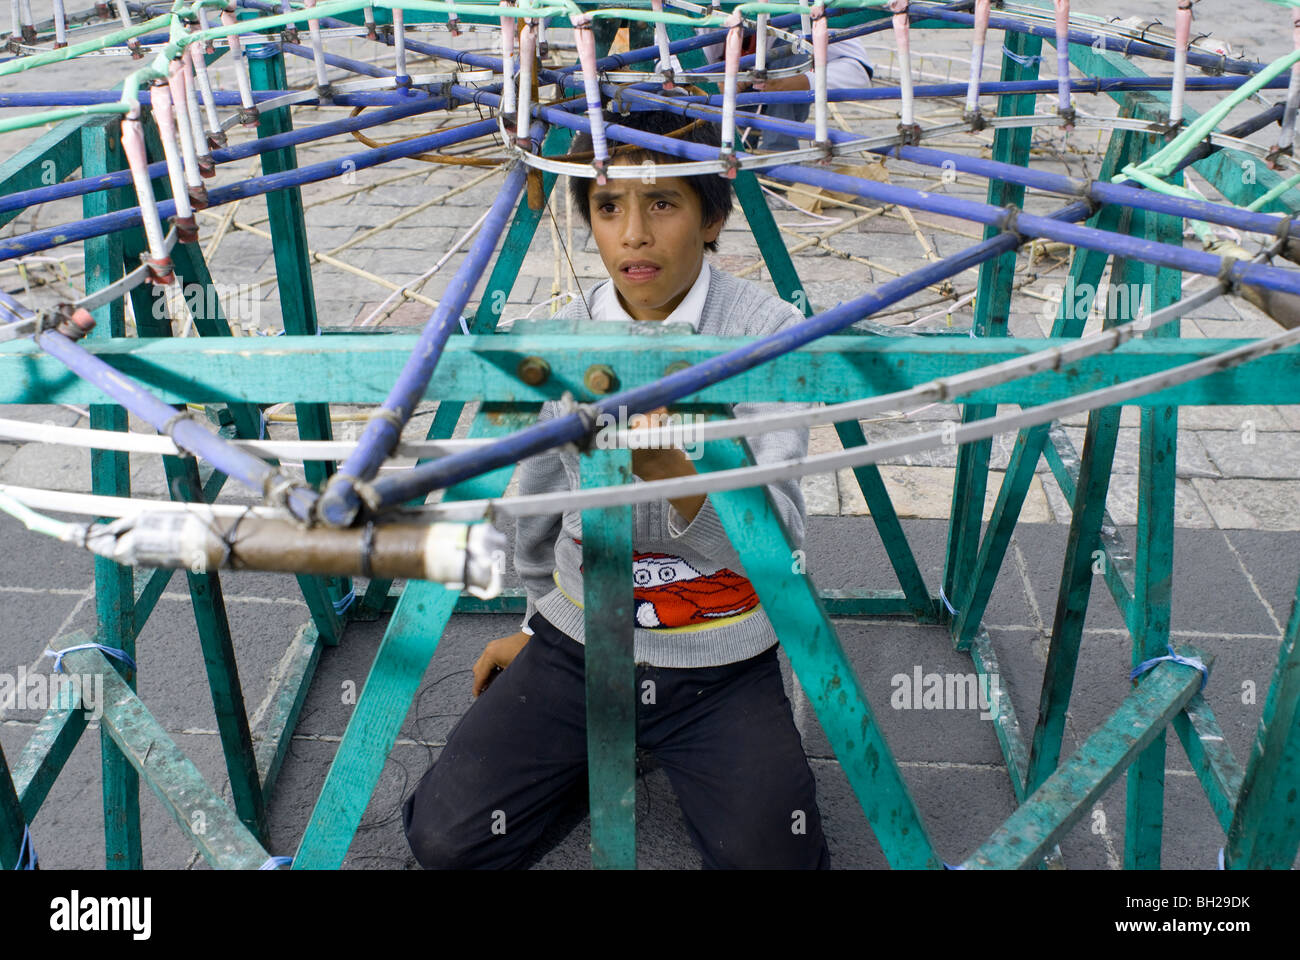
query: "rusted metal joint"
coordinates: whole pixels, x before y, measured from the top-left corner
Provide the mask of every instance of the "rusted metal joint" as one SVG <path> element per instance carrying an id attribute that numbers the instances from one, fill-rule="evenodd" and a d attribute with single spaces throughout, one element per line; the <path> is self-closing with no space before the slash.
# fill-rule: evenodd
<path id="1" fill-rule="evenodd" d="M 42 315 L 39 331 L 53 330 L 73 341 L 81 339 L 95 328 L 95 320 L 89 311 L 82 307 L 77 307 L 69 302 L 63 302 L 56 305 L 53 312 Z"/>
<path id="2" fill-rule="evenodd" d="M 897 129 L 901 137 L 900 146 L 915 145 L 919 145 L 921 141 L 922 131 L 920 125 L 915 123 L 909 125 L 905 125 L 900 122 L 897 127 Z"/>

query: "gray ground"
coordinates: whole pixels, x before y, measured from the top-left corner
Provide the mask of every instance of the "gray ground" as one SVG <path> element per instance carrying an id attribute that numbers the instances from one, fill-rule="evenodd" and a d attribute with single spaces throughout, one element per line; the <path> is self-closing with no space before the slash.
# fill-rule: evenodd
<path id="1" fill-rule="evenodd" d="M 1173 632 L 1219 658 L 1207 695 L 1238 758 L 1248 754 L 1296 585 L 1296 530 L 1300 528 L 1300 407 L 1185 407 L 1180 414 Z M 899 621 L 839 621 L 836 626 L 941 854 L 952 863 L 971 853 L 1014 809 L 1006 772 L 990 725 L 974 712 L 892 710 L 890 678 L 899 673 L 966 671 L 941 629 Z M 467 670 L 487 640 L 515 630 L 516 617 L 456 616 L 446 631 L 349 854 L 347 867 L 410 867 L 397 809 L 469 702 Z M 1061 493 L 1042 465 L 986 616 L 1021 722 L 1032 728 L 1070 516 Z M 0 515 L 0 670 L 49 669 L 43 648 L 70 630 L 95 628 L 89 555 L 33 535 Z M 347 329 L 367 317 L 392 290 L 418 277 L 472 224 L 497 191 L 491 178 L 335 255 L 391 286 L 318 262 L 312 273 L 322 324 Z M 830 306 L 894 275 L 969 245 L 973 227 L 935 214 L 918 214 L 916 228 L 892 210 L 796 254 L 799 272 L 816 306 Z M 293 853 L 351 710 L 338 695 L 344 681 L 363 682 L 384 625 L 353 624 L 343 645 L 325 652 L 271 805 L 274 854 Z M 205 681 L 187 594 L 167 593 L 140 638 L 140 696 L 213 784 L 225 784 L 225 773 Z M 355 184 L 327 182 L 305 188 L 309 244 L 326 253 L 470 178 L 474 172 L 402 161 L 358 173 Z M 807 478 L 810 571 L 821 588 L 895 586 L 864 505 L 846 475 Z M 290 576 L 232 574 L 223 578 L 247 701 L 255 726 L 286 643 L 307 614 Z M 280 303 L 272 277 L 271 243 L 239 225 L 265 230 L 265 203 L 257 199 L 242 202 L 218 241 L 224 208 L 202 215 L 203 244 L 230 311 L 250 335 L 280 328 Z M 32 826 L 43 865 L 93 868 L 104 861 L 96 736 L 85 736 Z M 1127 692 L 1128 641 L 1112 602 L 1099 587 L 1092 599 L 1066 744 L 1079 744 Z M 836 867 L 882 867 L 885 863 L 846 780 L 803 696 L 792 687 L 792 703 L 818 783 L 819 799 Z M 953 458 L 939 454 L 889 462 L 882 469 L 929 584 L 939 582 Z M 1224 839 L 1177 743 L 1169 746 L 1164 866 L 1211 869 Z M 548 227 L 541 229 L 507 307 L 506 318 L 543 313 L 548 297 L 604 276 L 595 248 L 578 221 L 566 243 L 576 278 L 558 264 Z M 647 868 L 697 865 L 665 775 L 652 769 L 638 786 L 639 863 Z M 1249 19 L 1223 0 L 1201 0 L 1197 23 L 1244 55 L 1267 60 L 1287 52 L 1286 12 L 1257 2 Z M 0 443 L 0 484 L 88 490 L 88 455 L 72 448 Z M 1116 784 L 1061 845 L 1068 868 L 1115 868 L 1122 862 L 1124 793 Z M 1276 325 L 1241 301 L 1224 299 L 1182 321 L 1183 336 L 1254 337 L 1276 332 Z M 155 867 L 202 866 L 190 845 L 147 790 L 142 796 L 146 864 Z M 99 59 L 5 78 L 6 91 L 113 86 L 127 64 Z M 1035 165 L 1076 174 L 1095 174 L 1104 144 L 1095 130 L 1063 135 L 1039 131 Z M 1137 473 L 1136 410 L 1127 409 L 1107 507 L 1131 545 Z M 1065 274 L 1065 261 L 1025 256 L 1020 269 L 1039 273 L 1014 303 L 1011 332 L 1032 337 L 1047 331 L 1042 298 Z M 32 258 L 26 274 L 0 272 L 3 288 L 36 304 L 71 292 L 55 265 Z M 539 861 L 541 868 L 587 863 L 588 824 L 578 808 Z M 937 185 L 932 171 L 890 161 L 892 182 L 983 200 L 983 185 L 969 178 Z M 725 232 L 717 264 L 736 273 L 759 264 L 757 248 L 739 216 Z M 924 292 L 881 321 L 931 327 L 947 322 L 935 292 Z M 30 211 L 4 229 L 11 235 L 79 218 L 79 203 L 66 201 Z M 37 712 L 10 710 L 0 715 L 0 744 L 12 760 L 30 736 Z M 864 423 L 869 440 L 899 436 L 954 415 L 952 408 L 933 407 L 904 422 Z M 791 245 L 835 225 L 771 200 Z M 7 407 L 0 416 L 86 426 L 82 411 L 61 407 Z M 141 497 L 164 494 L 158 458 L 133 457 L 133 491 Z M 886 109 L 849 105 L 841 111 L 850 128 L 879 133 L 896 123 Z M 1172 18 L 1172 4 L 1075 4 L 1075 11 Z M 946 30 L 913 44 L 929 53 L 963 56 L 963 34 Z M 299 148 L 303 164 L 362 149 L 348 138 Z M 417 302 L 399 307 L 380 329 L 399 329 L 423 322 L 429 307 Z M 918 66 L 933 77 L 965 76 L 966 66 L 936 56 Z M 428 118 L 369 133 L 382 140 L 429 131 Z M 436 300 L 461 259 L 458 254 L 422 290 Z M 311 107 L 294 114 L 300 127 L 336 114 Z M 67 258 L 73 284 L 80 282 L 75 245 L 50 252 Z M 310 63 L 291 60 L 291 84 L 309 83 Z M 374 57 L 362 41 L 337 45 L 345 56 Z M 994 443 L 994 471 L 1005 467 L 1010 441 Z M 1065 420 L 1066 433 L 1081 446 L 1084 418 Z M 1100 115 L 1114 111 L 1111 101 L 1093 98 L 1081 106 Z M 15 151 L 39 132 L 6 136 L 6 151 Z M 837 441 L 819 429 L 813 451 L 834 449 Z M 258 172 L 245 161 L 215 183 Z M 560 237 L 567 233 L 564 203 L 553 202 Z M 861 212 L 829 206 L 819 215 L 839 219 Z M 1028 209 L 1049 210 L 1055 201 L 1031 195 Z M 889 72 L 889 54 L 873 50 L 883 79 Z M 955 326 L 969 322 L 969 303 L 952 313 Z M 943 120 L 946 107 L 929 106 L 922 119 Z M 973 286 L 973 272 L 953 283 L 960 295 Z M 231 89 L 234 77 L 216 70 L 215 85 Z M 1189 105 L 1204 111 L 1215 95 L 1199 95 Z M 337 436 L 355 435 L 356 422 L 341 422 Z M 272 436 L 291 436 L 292 424 L 276 423 Z M 411 431 L 423 433 L 430 410 L 424 409 Z M 966 136 L 950 141 L 954 149 L 976 147 Z M 484 46 L 482 34 L 463 37 L 466 46 Z M 465 123 L 473 112 L 461 110 L 446 122 Z"/>

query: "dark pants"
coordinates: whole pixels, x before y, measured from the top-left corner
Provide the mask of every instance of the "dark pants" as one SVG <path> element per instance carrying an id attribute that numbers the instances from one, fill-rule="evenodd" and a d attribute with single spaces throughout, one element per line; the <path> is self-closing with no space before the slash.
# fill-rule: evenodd
<path id="1" fill-rule="evenodd" d="M 690 834 L 706 868 L 828 868 L 829 858 L 815 797 L 815 784 L 784 692 L 775 647 L 749 660 L 718 667 L 676 670 L 637 664 L 637 742 L 664 767 L 678 798 Z M 506 868 L 520 866 L 587 769 L 584 647 L 537 615 L 529 621 L 534 634 L 520 653 L 459 720 L 439 758 L 404 804 L 404 824 L 412 852 L 426 869 Z"/>
<path id="2" fill-rule="evenodd" d="M 764 105 L 763 115 L 770 118 L 795 121 L 802 123 L 807 121 L 811 110 L 811 103 L 780 103 Z M 780 152 L 798 149 L 800 145 L 799 139 L 792 135 L 771 130 L 763 130 L 757 148 L 768 151 Z M 771 61 L 767 65 L 769 69 L 795 65 L 803 61 L 803 56 L 789 56 Z"/>

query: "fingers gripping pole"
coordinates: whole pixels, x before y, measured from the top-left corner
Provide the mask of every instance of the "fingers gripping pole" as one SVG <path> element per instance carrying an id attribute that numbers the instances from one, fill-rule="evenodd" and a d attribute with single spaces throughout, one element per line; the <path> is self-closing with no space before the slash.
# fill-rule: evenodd
<path id="1" fill-rule="evenodd" d="M 910 131 L 915 125 L 913 107 L 913 88 L 910 58 L 910 27 L 909 0 L 890 0 L 889 9 L 893 12 L 892 25 L 898 52 L 900 78 L 901 110 L 900 131 Z"/>
<path id="2" fill-rule="evenodd" d="M 674 90 L 674 79 L 669 41 L 666 24 L 656 20 L 654 27 L 654 32 L 659 55 L 658 71 L 663 79 L 663 90 Z M 663 13 L 663 0 L 652 0 L 653 11 L 657 14 Z"/>
<path id="3" fill-rule="evenodd" d="M 152 271 L 151 282 L 165 285 L 173 281 L 172 264 L 166 248 L 163 230 L 147 167 L 148 163 L 140 115 L 140 108 L 137 104 L 122 121 L 122 141 L 137 196 L 149 251 L 147 256 L 142 258 Z"/>
<path id="4" fill-rule="evenodd" d="M 990 14 L 991 0 L 976 0 L 974 15 L 971 67 L 966 104 L 967 119 L 972 119 L 978 115 L 979 92 L 982 75 L 985 41 Z"/>
<path id="5" fill-rule="evenodd" d="M 1073 110 L 1070 101 L 1069 64 L 1069 23 L 1070 9 L 1069 0 L 1054 0 L 1058 83 L 1058 114 L 1068 119 L 1063 128 L 1067 131 L 1072 129 Z"/>
<path id="6" fill-rule="evenodd" d="M 525 20 L 522 24 L 519 37 L 520 45 L 519 53 L 520 57 L 519 83 L 516 144 L 522 149 L 531 150 L 529 127 L 531 120 L 531 92 L 536 53 L 536 27 L 533 20 Z"/>
<path id="7" fill-rule="evenodd" d="M 573 17 L 575 40 L 578 50 L 586 98 L 588 119 L 590 124 L 597 184 L 604 185 L 607 181 L 605 174 L 609 154 L 605 133 L 601 97 L 596 68 L 595 39 L 590 24 L 590 15 L 582 14 Z M 508 83 L 505 89 L 509 90 Z"/>
<path id="8" fill-rule="evenodd" d="M 824 4 L 819 3 L 813 10 L 812 22 L 814 73 L 814 111 L 815 145 L 829 148 L 827 92 L 828 40 L 829 27 Z M 909 76 L 907 91 L 909 115 L 911 89 Z M 903 21 L 906 26 L 908 19 L 904 11 Z M 902 0 L 905 12 L 908 0 Z"/>
<path id="9" fill-rule="evenodd" d="M 516 25 L 514 17 L 504 16 L 501 18 L 502 48 L 502 62 L 503 84 L 500 111 L 504 116 L 510 116 L 516 112 L 513 57 Z M 502 2 L 501 7 L 509 7 L 513 4 Z"/>
<path id="10" fill-rule="evenodd" d="M 155 119 L 159 132 L 176 209 L 174 221 L 178 231 L 178 238 L 183 242 L 196 242 L 197 231 L 177 140 L 174 106 L 168 83 L 164 81 L 156 81 L 152 87 L 152 103 Z"/>
<path id="11" fill-rule="evenodd" d="M 736 173 L 734 161 L 735 117 L 739 65 L 742 43 L 742 18 L 739 12 L 733 11 L 727 22 L 728 31 L 725 42 L 725 66 L 723 96 L 723 107 L 720 138 L 720 158 L 729 164 L 724 176 L 734 180 Z"/>

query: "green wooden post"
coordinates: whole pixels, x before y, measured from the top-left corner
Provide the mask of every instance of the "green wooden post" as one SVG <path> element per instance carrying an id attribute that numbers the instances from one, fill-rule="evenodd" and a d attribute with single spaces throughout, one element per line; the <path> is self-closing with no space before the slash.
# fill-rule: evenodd
<path id="1" fill-rule="evenodd" d="M 18 863 L 26 822 L 2 747 L 0 747 L 0 870 L 12 870 Z"/>
<path id="2" fill-rule="evenodd" d="M 1224 865 L 1230 869 L 1290 869 L 1300 846 L 1300 583 L 1280 649 L 1277 667 L 1271 682 L 1244 779 L 1229 828 Z"/>
<path id="3" fill-rule="evenodd" d="M 319 333 L 300 187 L 294 187 L 269 193 L 266 197 L 284 328 L 288 335 L 309 335 Z M 351 589 L 349 578 L 298 576 L 298 580 L 323 642 L 332 646 L 340 640 L 345 620 L 335 607 Z M 277 45 L 265 44 L 248 47 L 248 64 L 253 88 L 259 90 L 287 88 L 283 57 Z M 299 438 L 305 440 L 328 440 L 332 438 L 328 403 L 295 404 Z M 260 113 L 257 131 L 260 138 L 291 131 L 293 124 L 287 107 Z M 296 149 L 291 146 L 262 154 L 262 172 L 268 175 L 297 168 Z M 335 463 L 306 462 L 305 471 L 307 481 L 320 489 L 335 470 Z"/>
<path id="4" fill-rule="evenodd" d="M 1140 407 L 1134 612 L 1138 630 L 1133 634 L 1132 665 L 1163 654 L 1169 644 L 1173 577 L 1178 410 L 1176 406 Z M 1162 730 L 1128 771 L 1126 822 L 1125 867 L 1131 869 L 1159 869 L 1163 820 L 1166 737 Z M 1181 299 L 1181 272 L 1137 263 L 1124 265 L 1123 278 L 1130 292 L 1140 289 L 1147 315 Z M 1171 245 L 1182 245 L 1182 219 L 1133 210 L 1133 235 Z M 1174 339 L 1180 335 L 1180 322 L 1173 322 L 1145 333 L 1143 338 Z M 1148 138 L 1148 150 L 1158 147 L 1154 136 Z M 1182 183 L 1181 174 L 1171 182 Z"/>
<path id="5" fill-rule="evenodd" d="M 981 440 L 958 448 L 943 581 L 943 594 L 950 598 L 965 594 L 975 564 L 986 492 L 991 440 Z M 1006 336 L 1017 253 L 1013 250 L 981 264 L 978 275 L 973 328 L 977 336 Z M 999 128 L 994 135 L 993 160 L 1028 166 L 1032 128 Z M 999 206 L 1024 204 L 1024 186 L 990 179 L 986 202 Z M 1036 94 L 1001 95 L 998 107 L 998 116 L 1034 114 Z M 1008 33 L 1005 39 L 1006 48 L 1018 56 L 1035 57 L 1041 53 L 1041 39 L 1024 34 Z M 1004 55 L 1001 77 L 1003 81 L 1032 80 L 1038 77 L 1037 60 L 1025 65 Z M 962 423 L 993 417 L 997 406 L 969 403 L 963 407 Z M 997 226 L 985 226 L 985 240 L 998 234 Z"/>
<path id="6" fill-rule="evenodd" d="M 745 562 L 746 571 L 833 748 L 888 861 L 892 868 L 940 868 L 941 862 L 929 840 L 907 786 L 871 710 L 808 574 L 795 572 L 794 549 L 764 486 L 709 494 L 728 537 Z M 753 465 L 752 454 L 742 439 L 707 443 L 697 465 L 701 472 Z"/>
<path id="7" fill-rule="evenodd" d="M 980 543 L 968 590 L 959 592 L 952 633 L 957 649 L 967 649 L 983 617 L 1051 428 L 1046 425 L 1019 430 L 987 529 Z M 1093 296 L 1109 256 L 1105 253 L 1078 248 L 1075 253 L 1051 334 L 1055 337 L 1077 337 L 1081 335 L 1093 303 Z M 1128 131 L 1117 130 L 1112 133 L 1098 179 L 1107 181 L 1129 162 L 1140 160 L 1136 135 Z M 1093 214 L 1087 226 L 1114 231 L 1119 225 L 1120 209 L 1110 205 Z M 1072 503 L 1076 498 L 1066 495 Z"/>
<path id="8" fill-rule="evenodd" d="M 142 864 L 137 775 L 105 730 L 101 729 L 106 865 L 109 869 L 139 869 Z M 97 555 L 94 560 L 99 642 L 122 649 L 134 657 L 135 649 L 133 569 Z M 118 118 L 104 117 L 82 128 L 82 169 L 85 176 L 96 176 L 126 168 Z M 124 276 L 123 246 L 120 235 L 112 234 L 85 241 L 86 292 L 94 292 Z M 91 450 L 92 491 L 97 495 L 130 497 L 130 460 L 125 452 Z M 124 302 L 119 298 L 93 311 L 97 325 L 89 336 L 93 340 L 125 336 Z M 128 418 L 123 407 L 112 404 L 90 404 L 90 428 L 126 431 Z M 89 217 L 105 214 L 122 205 L 122 190 L 87 194 L 83 199 L 83 215 Z M 134 687 L 134 672 L 114 661 L 129 686 Z"/>
<path id="9" fill-rule="evenodd" d="M 0 197 L 43 186 L 59 183 L 82 165 L 81 131 L 83 127 L 96 122 L 102 123 L 102 118 L 88 116 L 65 120 L 11 157 L 0 165 Z M 0 213 L 0 227 L 8 223 L 25 212 L 21 209 Z"/>
<path id="10" fill-rule="evenodd" d="M 13 782 L 26 820 L 33 819 L 87 726 L 87 716 L 79 690 L 73 702 L 61 703 L 48 709 L 15 762 L 12 771 Z"/>
<path id="11" fill-rule="evenodd" d="M 634 614 L 632 579 L 632 508 L 627 506 L 582 511 L 586 703 L 592 862 L 597 869 L 634 869 L 636 862 L 635 798 L 636 682 L 633 658 Z M 627 449 L 593 450 L 582 460 L 581 479 L 583 488 L 632 483 L 631 451 Z"/>
<path id="12" fill-rule="evenodd" d="M 434 582 L 409 580 L 390 621 L 295 856 L 293 869 L 336 869 L 342 864 L 399 730 L 453 610 L 458 593 Z M 533 416 L 486 404 L 474 421 L 471 437 L 504 436 L 535 420 Z M 512 464 L 447 489 L 444 500 L 491 498 L 502 496 L 514 469 Z"/>

